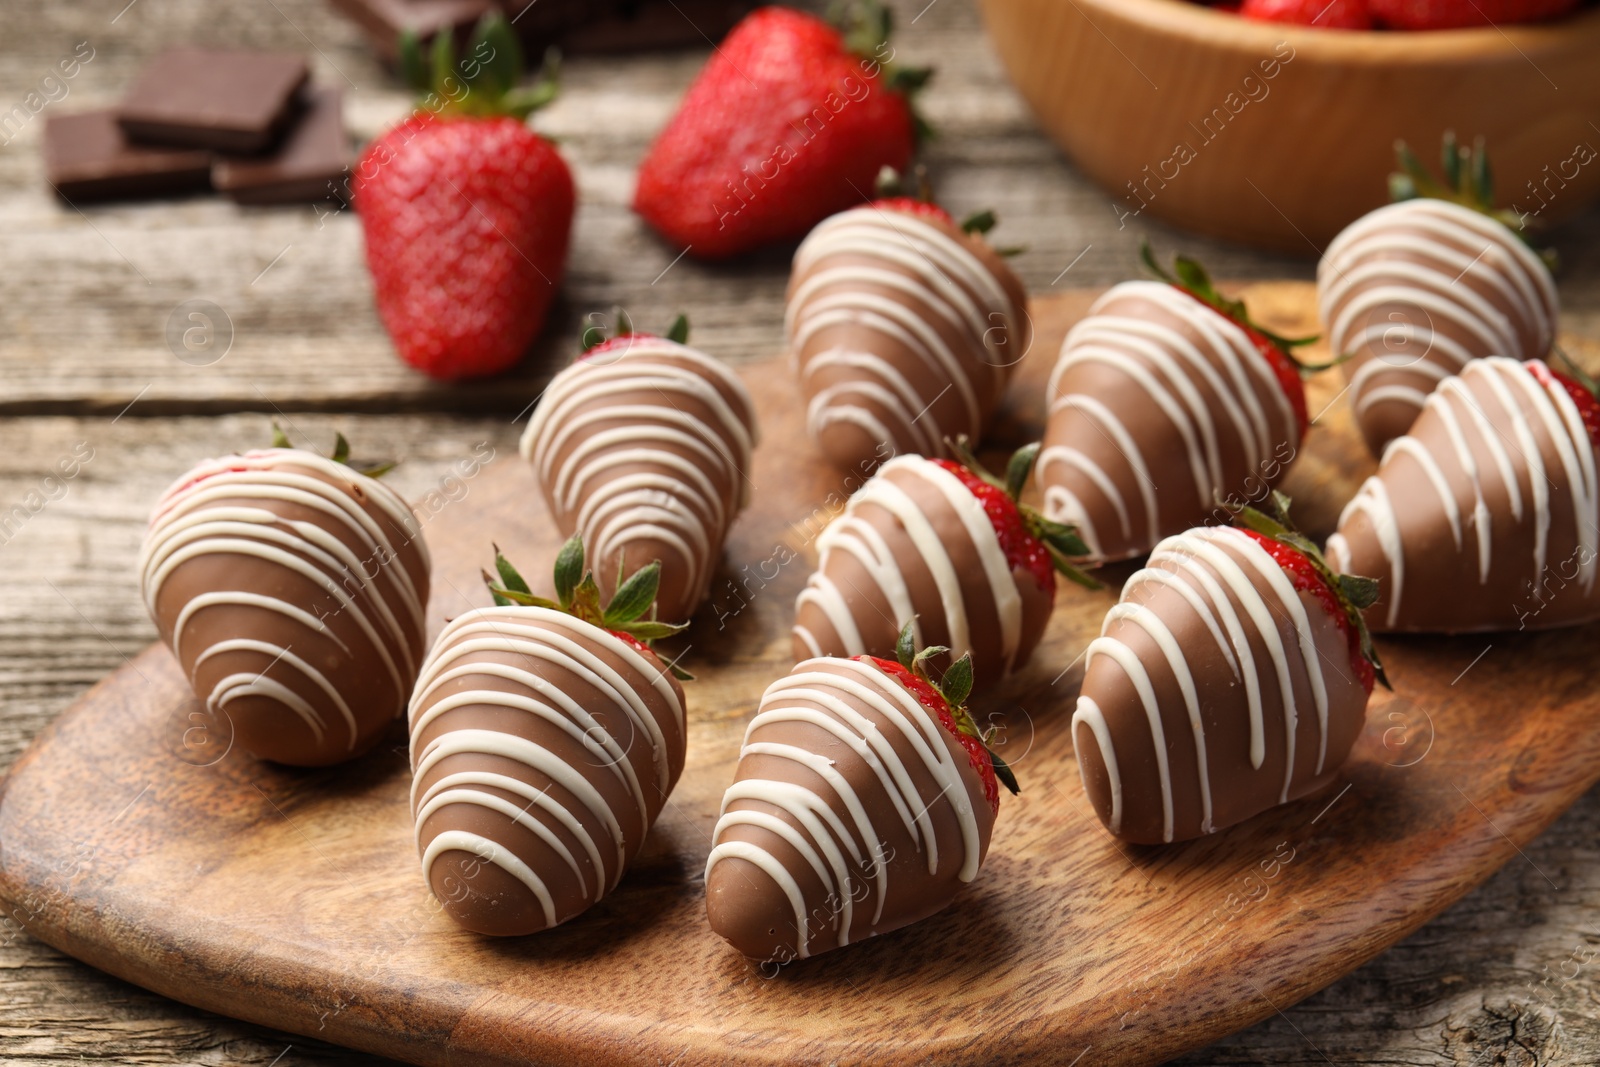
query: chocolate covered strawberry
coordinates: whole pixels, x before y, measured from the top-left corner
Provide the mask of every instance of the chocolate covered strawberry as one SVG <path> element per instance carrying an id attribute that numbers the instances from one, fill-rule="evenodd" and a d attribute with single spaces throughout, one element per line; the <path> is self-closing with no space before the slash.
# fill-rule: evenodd
<path id="1" fill-rule="evenodd" d="M 1039 641 L 1053 606 L 1056 572 L 1091 587 L 1095 582 L 1068 562 L 1085 551 L 1073 530 L 1051 521 L 1016 500 L 1037 455 L 1037 445 L 1022 448 L 1012 457 L 1003 482 L 983 471 L 962 440 L 953 447 L 963 462 L 902 455 L 886 464 L 853 495 L 846 508 L 818 537 L 819 566 L 797 599 L 792 645 L 795 658 L 890 654 L 897 638 L 896 620 L 912 619 L 917 642 L 949 646 L 956 657 L 970 653 L 980 686 L 992 683 L 1023 664 Z"/>
<path id="2" fill-rule="evenodd" d="M 410 706 L 413 814 L 424 877 L 449 916 L 470 930 L 493 935 L 530 934 L 572 919 L 614 889 L 682 772 L 686 755 L 685 704 L 678 677 L 688 677 L 651 651 L 648 642 L 683 629 L 652 618 L 659 568 L 655 563 L 633 574 L 607 603 L 585 567 L 581 542 L 574 537 L 555 561 L 555 600 L 533 595 L 519 573 L 497 551 L 495 576 L 484 574 L 497 606 L 469 611 L 448 622 L 424 663 Z"/>
<path id="3" fill-rule="evenodd" d="M 370 143 L 357 168 L 354 191 L 366 238 L 366 252 L 379 314 L 403 360 L 434 378 L 454 379 L 498 373 L 517 363 L 541 328 L 564 274 L 575 201 L 572 175 L 554 146 L 526 126 L 526 115 L 554 97 L 553 75 L 538 85 L 517 89 L 521 52 L 503 16 L 486 16 L 463 59 L 455 60 L 448 31 L 434 41 L 432 75 L 424 75 L 414 40 L 406 48 L 406 66 L 425 101 L 412 116 Z"/>
<path id="4" fill-rule="evenodd" d="M 1079 529 L 1091 560 L 1116 560 L 1144 554 L 1164 537 L 1213 519 L 1219 499 L 1235 506 L 1264 499 L 1294 462 L 1308 422 L 1302 374 L 1317 368 L 1300 364 L 1291 352 L 1315 338 L 1284 338 L 1253 323 L 1243 303 L 1220 295 L 1199 263 L 1178 255 L 1171 274 L 1158 266 L 1146 245 L 1143 260 L 1159 280 L 1124 282 L 1100 297 L 1067 336 L 1047 389 L 1050 414 L 1036 472 L 1046 516 Z"/>
<path id="5" fill-rule="evenodd" d="M 633 209 L 669 241 L 702 258 L 724 258 L 774 242 L 799 238 L 823 218 L 866 199 L 882 166 L 905 170 L 916 143 L 916 122 L 908 96 L 929 74 L 895 65 L 889 41 L 890 12 L 878 2 L 845 4 L 846 23 L 842 29 L 803 12 L 781 7 L 763 7 L 744 19 L 717 48 L 640 166 Z"/>
<path id="6" fill-rule="evenodd" d="M 1084 787 L 1099 817 L 1114 835 L 1139 843 L 1172 842 L 1209 834 L 1324 787 L 1333 779 L 1361 731 L 1374 677 L 1386 683 L 1361 614 L 1377 594 L 1376 581 L 1335 573 L 1311 542 L 1286 526 L 1287 499 L 1274 493 L 1275 518 L 1243 508 L 1236 527 L 1200 527 L 1164 540 L 1130 581 L 1087 652 L 1084 682 L 1071 727 Z"/>
<path id="7" fill-rule="evenodd" d="M 909 622 L 897 635 L 894 660 L 868 656 L 809 659 L 767 689 L 745 735 L 734 783 L 725 794 L 706 870 L 707 914 L 713 929 L 749 958 L 780 963 L 801 959 L 909 925 L 949 905 L 963 885 L 975 879 L 986 854 L 999 806 L 999 783 L 1018 791 L 1009 768 L 988 749 L 964 704 L 974 682 L 970 656 L 957 658 L 936 682 L 928 666 L 950 651 L 935 647 L 916 652 Z"/>
<path id="8" fill-rule="evenodd" d="M 1438 383 L 1461 372 L 1470 360 L 1494 355 L 1524 359 L 1543 358 L 1550 350 L 1560 318 L 1557 289 L 1546 262 L 1526 244 L 1516 212 L 1495 210 L 1493 182 L 1483 138 L 1469 147 L 1447 132 L 1442 143 L 1442 178 L 1432 174 L 1403 142 L 1397 148 L 1401 168 L 1389 178 L 1394 202 L 1354 221 L 1329 244 L 1318 267 L 1318 298 L 1331 349 L 1341 355 L 1351 409 L 1371 453 L 1380 457 L 1389 442 L 1407 432 Z"/>
<path id="9" fill-rule="evenodd" d="M 534 466 L 556 525 L 565 533 L 578 532 L 600 574 L 602 592 L 644 565 L 659 562 L 661 610 L 671 618 L 688 618 L 705 597 L 729 529 L 747 499 L 749 461 L 758 436 L 752 400 L 739 378 L 723 363 L 687 345 L 688 321 L 681 315 L 664 338 L 636 331 L 620 311 L 616 335 L 608 339 L 596 325 L 584 331 L 585 353 L 551 380 L 523 435 L 520 451 Z"/>
<path id="10" fill-rule="evenodd" d="M 941 455 L 946 439 L 963 435 L 981 441 L 1011 378 L 1032 340 L 1024 286 L 983 236 L 996 220 L 989 211 L 975 215 L 958 226 L 944 209 L 924 199 L 895 195 L 833 215 L 814 228 L 795 253 L 784 323 L 792 361 L 807 401 L 807 429 L 827 457 L 839 466 L 864 472 L 897 454 Z"/>
<path id="11" fill-rule="evenodd" d="M 1432 392 L 1408 433 L 1389 444 L 1378 469 L 1346 507 L 1328 544 L 1328 556 L 1340 565 L 1383 578 L 1383 593 L 1368 616 L 1375 630 L 1461 632 L 1549 628 L 1600 619 L 1600 456 L 1595 452 L 1600 413 L 1592 382 L 1574 368 L 1565 374 L 1538 362 L 1492 357 L 1474 360 Z"/>

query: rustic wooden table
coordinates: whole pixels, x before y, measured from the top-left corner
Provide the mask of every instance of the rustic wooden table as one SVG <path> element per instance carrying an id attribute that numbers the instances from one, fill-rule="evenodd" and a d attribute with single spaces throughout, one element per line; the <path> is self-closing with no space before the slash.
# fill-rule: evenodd
<path id="1" fill-rule="evenodd" d="M 780 251 L 728 268 L 688 262 L 644 232 L 626 208 L 636 161 L 702 60 L 704 52 L 622 58 L 572 57 L 563 99 L 537 120 L 574 164 L 582 201 L 564 301 L 541 349 L 513 378 L 445 389 L 407 371 L 394 358 L 372 308 L 357 220 L 304 208 L 242 209 L 212 198 L 75 210 L 49 196 L 40 172 L 38 116 L 0 130 L 0 582 L 0 768 L 9 765 L 50 717 L 156 635 L 137 596 L 134 562 L 149 503 L 194 458 L 265 442 L 273 416 L 294 433 L 320 442 L 341 428 L 365 453 L 404 456 L 393 482 L 410 497 L 442 506 L 459 493 L 450 470 L 484 441 L 503 454 L 515 447 L 513 420 L 567 353 L 583 314 L 624 303 L 642 323 L 664 322 L 680 308 L 692 314 L 698 343 L 732 362 L 777 352 L 787 257 Z M 1180 1063 L 1545 1064 L 1600 1062 L 1600 868 L 1600 794 L 1591 794 L 1490 882 L 1382 957 L 1320 994 Z M 1120 231 L 1108 197 L 1079 176 L 1035 129 L 988 47 L 971 0 L 899 3 L 902 54 L 941 69 L 923 104 L 942 132 L 927 158 L 941 196 L 957 209 L 996 208 L 1001 242 L 1029 245 L 1014 264 L 1033 291 L 1105 285 L 1129 275 L 1140 237 L 1195 251 L 1225 277 L 1310 277 L 1314 260 L 1269 257 L 1136 223 Z M 64 112 L 113 100 L 147 58 L 171 40 L 294 49 L 310 56 L 318 80 L 347 87 L 349 123 L 365 139 L 405 113 L 408 98 L 371 59 L 354 28 L 314 0 L 222 5 L 195 0 L 112 0 L 52 4 L 0 2 L 0 117 L 25 101 L 59 60 L 87 40 L 95 55 L 46 107 Z M 378 1062 L 346 1051 L 192 1010 L 95 972 L 34 940 L 10 918 L 0 925 L 0 1060 L 33 1066 L 82 1059 L 143 1063 L 283 1064 Z M 1569 330 L 1600 338 L 1600 210 L 1552 235 L 1566 263 L 1560 288 Z M 173 308 L 191 299 L 209 300 L 227 312 L 226 355 L 208 364 L 177 359 L 166 339 Z M 56 461 L 75 452 L 93 454 L 71 481 L 48 480 Z"/>

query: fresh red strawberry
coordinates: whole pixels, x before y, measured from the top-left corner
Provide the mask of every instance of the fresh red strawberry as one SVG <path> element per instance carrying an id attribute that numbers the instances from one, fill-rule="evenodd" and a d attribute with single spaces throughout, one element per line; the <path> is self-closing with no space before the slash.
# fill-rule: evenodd
<path id="1" fill-rule="evenodd" d="M 1032 573 L 1040 588 L 1054 594 L 1054 576 L 1057 572 L 1086 587 L 1097 588 L 1099 584 L 1069 561 L 1089 554 L 1087 548 L 1072 528 L 1047 519 L 1033 507 L 1020 503 L 1019 497 L 1036 462 L 1040 446 L 1036 443 L 1022 447 L 1010 458 L 1004 483 L 990 474 L 974 456 L 969 440 L 963 436 L 950 445 L 958 460 L 937 459 L 932 462 L 955 475 L 973 494 L 983 507 L 1009 564 Z"/>
<path id="2" fill-rule="evenodd" d="M 1578 7 L 1580 0 L 1368 0 L 1373 17 L 1391 29 L 1414 30 L 1432 30 L 1533 22 L 1554 18 L 1568 13 Z"/>
<path id="3" fill-rule="evenodd" d="M 926 80 L 928 72 L 894 67 L 888 43 L 889 13 L 878 2 L 852 4 L 855 20 L 844 33 L 811 15 L 778 6 L 759 9 L 734 28 L 691 86 L 676 113 L 650 149 L 639 170 L 633 209 L 666 238 L 701 258 L 725 258 L 774 242 L 800 238 L 822 219 L 867 198 L 882 167 L 904 169 L 915 147 L 916 123 L 908 95 Z"/>
<path id="4" fill-rule="evenodd" d="M 965 704 L 971 690 L 973 677 L 970 653 L 954 661 L 937 683 L 928 674 L 927 661 L 950 651 L 941 646 L 915 651 L 912 625 L 909 621 L 901 631 L 896 648 L 897 661 L 866 655 L 851 658 L 868 663 L 895 679 L 938 719 L 940 723 L 966 750 L 970 764 L 982 780 L 986 797 L 992 809 L 998 812 L 999 802 L 998 784 L 1003 782 L 1014 795 L 1020 791 L 1016 779 L 1005 761 L 988 747 L 986 735 L 977 726 Z"/>
<path id="5" fill-rule="evenodd" d="M 1268 331 L 1253 322 L 1243 301 L 1229 299 L 1216 290 L 1204 268 L 1196 261 L 1184 255 L 1175 255 L 1173 271 L 1169 273 L 1157 263 L 1149 245 L 1145 243 L 1140 252 L 1147 268 L 1159 278 L 1216 311 L 1244 331 L 1254 347 L 1268 363 L 1294 411 L 1302 439 L 1310 425 L 1302 378 L 1306 374 L 1325 369 L 1330 365 L 1301 364 L 1292 354 L 1294 348 L 1313 343 L 1318 337 L 1288 338 Z"/>
<path id="6" fill-rule="evenodd" d="M 1246 18 L 1264 21 L 1298 24 L 1327 28 L 1362 30 L 1372 29 L 1374 24 L 1367 0 L 1243 0 L 1239 8 L 1239 14 Z"/>
<path id="7" fill-rule="evenodd" d="M 1541 361 L 1533 360 L 1524 363 L 1536 379 L 1547 385 L 1553 381 L 1560 384 L 1572 399 L 1580 414 L 1591 441 L 1600 450 L 1600 401 L 1597 397 L 1593 380 L 1573 366 L 1573 374 L 1553 369 Z"/>
<path id="8" fill-rule="evenodd" d="M 555 600 L 532 594 L 528 583 L 495 546 L 495 576 L 483 571 L 482 577 L 498 607 L 518 605 L 561 611 L 607 631 L 626 644 L 648 654 L 679 679 L 690 680 L 693 676 L 663 659 L 650 645 L 651 641 L 676 634 L 688 625 L 657 621 L 653 616 L 661 569 L 659 561 L 654 561 L 622 580 L 608 604 L 601 604 L 602 595 L 592 572 L 586 569 L 581 536 L 575 535 L 566 542 L 557 557 L 554 569 Z"/>
<path id="9" fill-rule="evenodd" d="M 447 35 L 434 48 L 433 92 L 416 114 L 371 142 L 356 171 L 355 200 L 362 219 L 378 311 L 403 360 L 433 377 L 453 379 L 497 373 L 515 364 L 542 327 L 564 272 L 575 201 L 572 176 L 555 147 L 526 127 L 525 116 L 554 96 L 553 80 L 527 89 L 513 89 L 521 65 L 515 38 L 502 17 L 494 13 L 481 23 L 467 57 L 456 65 Z M 405 65 L 415 81 L 425 81 L 414 41 L 405 46 Z"/>

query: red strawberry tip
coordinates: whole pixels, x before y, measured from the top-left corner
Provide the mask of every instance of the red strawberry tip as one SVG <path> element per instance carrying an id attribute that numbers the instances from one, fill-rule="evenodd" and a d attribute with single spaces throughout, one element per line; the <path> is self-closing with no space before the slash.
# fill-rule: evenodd
<path id="1" fill-rule="evenodd" d="M 955 460 L 933 460 L 960 479 L 984 506 L 1012 566 L 1023 566 L 1034 574 L 1042 588 L 1052 588 L 1055 573 L 1087 589 L 1098 590 L 1102 585 L 1074 562 L 1091 554 L 1075 527 L 1049 519 L 1033 507 L 1019 500 L 1042 447 L 1037 441 L 1019 448 L 1009 459 L 1004 482 L 990 473 L 976 456 L 966 435 L 945 442 Z"/>
<path id="2" fill-rule="evenodd" d="M 1552 381 L 1561 385 L 1575 404 L 1594 447 L 1600 450 L 1600 383 L 1580 366 L 1559 346 L 1552 346 L 1552 352 L 1565 369 L 1558 369 L 1538 360 L 1530 360 L 1525 364 L 1538 381 L 1547 385 Z"/>
<path id="3" fill-rule="evenodd" d="M 480 118 L 506 116 L 522 119 L 553 101 L 559 92 L 560 53 L 552 48 L 546 52 L 537 82 L 521 88 L 516 85 L 525 71 L 520 41 L 503 14 L 497 9 L 485 14 L 475 27 L 463 56 L 457 57 L 452 29 L 447 26 L 433 38 L 425 60 L 420 42 L 414 30 L 402 31 L 399 43 L 400 72 L 403 80 L 419 93 L 423 108 L 429 115 Z"/>
<path id="4" fill-rule="evenodd" d="M 1306 589 L 1319 599 L 1346 632 L 1364 687 L 1370 692 L 1374 680 L 1392 691 L 1363 614 L 1379 597 L 1379 580 L 1371 578 L 1337 573 L 1327 562 L 1321 550 L 1309 539 L 1295 529 L 1289 519 L 1290 498 L 1275 489 L 1270 498 L 1271 515 L 1249 506 L 1232 509 L 1235 524 L 1270 550 L 1280 547 L 1303 559 L 1315 584 Z M 1287 570 L 1292 570 L 1279 553 L 1273 551 L 1274 559 Z"/>
<path id="5" fill-rule="evenodd" d="M 617 588 L 609 602 L 604 604 L 592 571 L 585 567 L 582 537 L 575 533 L 558 553 L 554 568 L 555 600 L 534 595 L 518 571 L 494 544 L 496 575 L 484 571 L 481 575 L 497 606 L 530 606 L 563 612 L 605 630 L 634 647 L 660 658 L 649 645 L 652 641 L 681 632 L 688 624 L 659 622 L 653 615 L 660 577 L 660 564 L 657 560 L 627 576 L 624 561 L 619 561 Z M 679 680 L 692 680 L 693 676 L 669 661 L 665 666 Z"/>

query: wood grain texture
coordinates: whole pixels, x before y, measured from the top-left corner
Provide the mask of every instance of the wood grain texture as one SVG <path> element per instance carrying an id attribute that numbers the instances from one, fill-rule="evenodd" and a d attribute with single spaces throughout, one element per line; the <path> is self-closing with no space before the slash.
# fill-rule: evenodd
<path id="1" fill-rule="evenodd" d="M 1387 202 L 1396 138 L 1408 141 L 1424 160 L 1436 159 L 1439 136 L 1447 129 L 1488 139 L 1500 207 L 1513 208 L 1532 222 L 1557 223 L 1586 210 L 1600 195 L 1593 113 L 1600 109 L 1600 81 L 1592 74 L 1592 56 L 1600 45 L 1600 13 L 1584 12 L 1555 24 L 1473 28 L 1449 33 L 1349 32 L 1245 20 L 1181 0 L 983 0 L 987 24 L 1014 81 L 1045 127 L 1081 167 L 1114 196 L 1120 214 L 1150 214 L 1186 228 L 1290 252 L 1326 242 L 1357 217 Z"/>
<path id="2" fill-rule="evenodd" d="M 1123 847 L 1104 834 L 1081 796 L 1065 727 L 1081 672 L 1075 662 L 1114 595 L 1067 592 L 1031 666 L 977 709 L 1006 724 L 1005 751 L 1025 783 L 1024 796 L 1004 806 L 987 869 L 954 910 L 892 936 L 768 976 L 733 953 L 704 927 L 700 881 L 710 826 L 757 694 L 787 667 L 787 619 L 829 496 L 853 484 L 799 445 L 757 452 L 751 509 L 736 527 L 714 595 L 680 645 L 700 680 L 691 690 L 691 764 L 648 845 L 617 892 L 581 919 L 541 937 L 489 943 L 455 928 L 430 905 L 411 849 L 403 736 L 350 767 L 306 774 L 260 765 L 222 747 L 226 723 L 204 722 L 164 648 L 144 651 L 53 724 L 15 766 L 0 796 L 0 894 L 31 933 L 109 971 L 200 1006 L 418 1062 L 517 1062 L 834 1062 L 1067 1062 L 1083 1048 L 1105 1063 L 1154 1063 L 1285 1008 L 1405 935 L 1516 854 L 1600 775 L 1593 745 L 1600 701 L 1586 673 L 1596 628 L 1505 639 L 1504 655 L 1477 658 L 1478 641 L 1406 640 L 1382 646 L 1399 694 L 1376 703 L 1352 764 L 1329 791 L 1198 843 L 1160 849 Z M 438 565 L 432 620 L 485 600 L 472 578 L 491 536 L 516 558 L 550 560 L 557 545 L 525 464 L 508 458 L 477 473 L 472 494 L 427 527 Z M 1309 528 L 1323 533 L 1370 462 L 1339 406 L 1325 413 L 1288 482 Z M 1081 296 L 1036 304 L 1038 340 L 996 436 L 1002 448 L 1038 433 L 1040 387 L 1060 338 L 1086 305 Z M 788 377 L 762 365 L 746 372 L 770 440 L 799 441 Z M 1272 328 L 1305 329 L 1308 285 L 1254 287 L 1251 304 Z M 1314 412 L 1337 390 L 1331 375 L 1312 391 Z"/>

